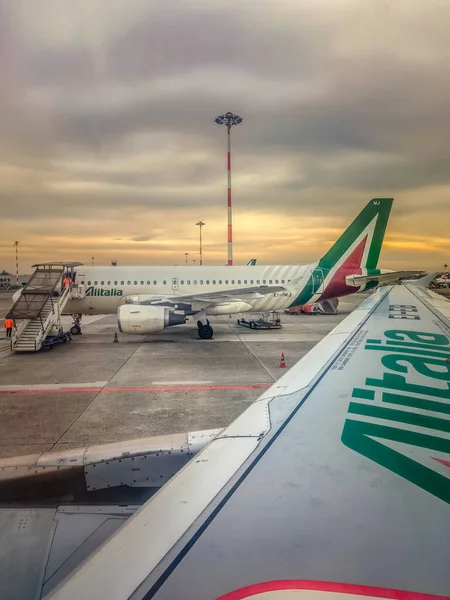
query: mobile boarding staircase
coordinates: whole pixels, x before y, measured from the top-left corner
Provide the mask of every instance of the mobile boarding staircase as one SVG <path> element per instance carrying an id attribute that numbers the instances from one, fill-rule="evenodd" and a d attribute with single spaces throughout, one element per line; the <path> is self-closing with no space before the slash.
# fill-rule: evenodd
<path id="1" fill-rule="evenodd" d="M 64 288 L 63 279 L 67 274 L 71 275 L 74 266 L 82 263 L 48 263 L 33 265 L 36 269 L 6 317 L 16 321 L 16 329 L 11 341 L 11 350 L 17 352 L 36 352 L 42 347 L 42 343 L 55 325 L 60 326 L 61 314 L 71 296 L 71 286 Z"/>

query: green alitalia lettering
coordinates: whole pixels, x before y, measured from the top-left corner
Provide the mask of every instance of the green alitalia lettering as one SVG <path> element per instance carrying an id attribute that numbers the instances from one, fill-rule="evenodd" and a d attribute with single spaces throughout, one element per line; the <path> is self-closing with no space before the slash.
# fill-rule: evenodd
<path id="1" fill-rule="evenodd" d="M 405 336 L 411 340 L 415 342 L 421 342 L 430 344 L 441 345 L 450 345 L 450 342 L 447 337 L 441 334 L 435 334 L 427 332 L 421 332 L 402 330 L 387 330 L 384 334 L 387 338 L 395 340 L 405 341 L 404 338 L 399 336 Z"/>
<path id="2" fill-rule="evenodd" d="M 412 342 L 398 341 L 389 339 L 387 342 L 391 348 L 391 346 L 399 347 L 398 349 L 410 348 L 427 349 L 434 351 L 446 352 L 450 352 L 450 348 L 437 348 L 435 344 L 429 344 L 417 342 Z M 372 344 L 376 340 L 367 340 L 368 344 L 370 341 Z M 376 342 L 381 344 L 381 340 L 377 340 Z"/>
<path id="3" fill-rule="evenodd" d="M 432 351 L 427 348 L 422 348 L 418 347 L 414 348 L 409 347 L 405 348 L 397 346 L 393 347 L 389 345 L 381 345 L 383 344 L 371 345 L 367 344 L 365 347 L 366 350 L 371 350 L 389 352 L 401 352 L 407 354 L 418 354 L 435 358 L 443 358 L 445 359 L 450 358 L 450 348 L 448 352 L 441 351 L 443 352 Z"/>
<path id="4" fill-rule="evenodd" d="M 376 393 L 372 390 L 368 390 L 363 388 L 354 388 L 352 393 L 352 397 L 362 399 L 370 400 L 374 400 L 375 394 Z"/>
<path id="5" fill-rule="evenodd" d="M 89 286 L 86 290 L 86 296 L 122 296 L 123 294 L 123 290 L 115 288 L 108 289 L 100 288 L 96 288 L 92 286 Z"/>
<path id="6" fill-rule="evenodd" d="M 383 379 L 366 378 L 365 383 L 368 386 L 389 389 L 409 393 L 415 393 L 450 400 L 450 384 L 447 382 L 447 389 L 414 384 L 407 382 L 405 377 L 396 374 L 388 373 L 383 373 Z"/>
<path id="7" fill-rule="evenodd" d="M 365 348 L 370 351 L 373 358 L 379 356 L 382 365 L 392 372 L 383 372 L 381 379 L 366 378 L 365 384 L 369 389 L 360 387 L 354 388 L 348 411 L 349 415 L 345 423 L 341 438 L 344 445 L 450 504 L 450 478 L 412 458 L 408 449 L 393 450 L 386 441 L 396 442 L 412 447 L 418 447 L 450 454 L 450 440 L 441 436 L 450 433 L 450 377 L 450 350 L 448 337 L 440 334 L 399 330 L 385 331 L 385 340 L 368 339 Z M 432 386 L 411 383 L 399 373 L 415 377 L 419 374 L 428 378 Z M 376 387 L 381 391 L 381 403 L 374 403 Z M 421 429 L 434 430 L 440 434 L 434 435 L 420 433 Z M 432 453 L 426 453 L 424 458 L 432 462 Z M 366 422 L 376 418 L 378 422 Z"/>
<path id="8" fill-rule="evenodd" d="M 389 420 L 395 422 L 399 422 L 412 425 L 416 427 L 421 427 L 443 431 L 449 433 L 450 431 L 450 419 L 441 419 L 436 417 L 390 408 L 369 404 L 364 404 L 351 401 L 348 412 L 351 414 L 357 414 L 365 416 Z"/>
<path id="9" fill-rule="evenodd" d="M 450 414 L 450 403 L 442 402 L 410 396 L 406 396 L 398 394 L 386 393 L 382 393 L 382 401 L 390 404 L 394 404 L 402 406 L 407 406 L 413 408 L 446 414 Z"/>
<path id="10" fill-rule="evenodd" d="M 402 373 L 408 373 L 408 369 L 406 365 L 399 364 L 399 362 L 408 363 L 419 373 L 429 378 L 448 381 L 450 380 L 450 363 L 438 359 L 415 356 L 407 356 L 400 354 L 389 354 L 382 357 L 381 360 L 382 364 L 388 369 Z M 427 365 L 439 366 L 444 371 L 438 371 L 434 370 Z"/>
<path id="11" fill-rule="evenodd" d="M 396 474 L 446 502 L 450 504 L 450 479 L 445 477 L 405 455 L 387 446 L 380 441 L 384 439 L 446 453 L 450 453 L 450 440 L 434 436 L 383 425 L 348 419 L 345 423 L 341 439 L 344 445 L 352 450 Z"/>

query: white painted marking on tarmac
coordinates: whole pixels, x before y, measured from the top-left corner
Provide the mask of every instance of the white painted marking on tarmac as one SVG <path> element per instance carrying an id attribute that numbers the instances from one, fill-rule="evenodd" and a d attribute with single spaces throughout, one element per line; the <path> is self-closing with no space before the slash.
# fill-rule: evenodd
<path id="1" fill-rule="evenodd" d="M 99 382 L 81 383 L 71 383 L 49 384 L 40 384 L 18 385 L 0 385 L 0 390 L 3 391 L 38 390 L 43 390 L 72 388 L 101 388 L 105 387 L 108 382 L 106 381 L 97 381 Z"/>
<path id="2" fill-rule="evenodd" d="M 172 385 L 170 386 L 177 385 L 199 385 L 210 384 L 213 382 L 211 381 L 154 381 L 153 380 L 152 385 Z"/>

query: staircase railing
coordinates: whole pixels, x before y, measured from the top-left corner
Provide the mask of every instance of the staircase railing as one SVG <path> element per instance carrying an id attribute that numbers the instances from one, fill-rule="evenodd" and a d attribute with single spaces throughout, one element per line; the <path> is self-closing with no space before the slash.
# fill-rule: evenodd
<path id="1" fill-rule="evenodd" d="M 54 324 L 55 320 L 60 318 L 63 309 L 71 294 L 71 288 L 67 287 L 59 297 L 57 303 L 53 302 L 53 297 L 49 296 L 43 308 L 50 302 L 51 307 L 44 319 L 41 311 L 38 317 L 41 326 L 36 334 L 34 341 L 35 346 L 35 350 L 39 349 L 43 341 L 47 336 L 52 325 Z M 17 329 L 11 342 L 11 349 L 15 349 L 22 336 L 26 331 L 29 324 L 37 321 L 37 319 L 22 321 Z"/>
<path id="2" fill-rule="evenodd" d="M 13 334 L 11 340 L 11 349 L 13 350 L 27 326 L 30 321 L 28 320 L 23 320 L 21 321 L 20 321 Z"/>
<path id="3" fill-rule="evenodd" d="M 36 348 L 40 347 L 43 341 L 48 334 L 51 327 L 55 321 L 55 315 L 56 319 L 60 319 L 61 313 L 63 308 L 70 296 L 71 292 L 71 288 L 67 287 L 59 297 L 58 302 L 54 305 L 53 300 L 50 296 L 52 307 L 44 321 L 41 320 L 41 324 L 42 326 L 36 338 Z"/>

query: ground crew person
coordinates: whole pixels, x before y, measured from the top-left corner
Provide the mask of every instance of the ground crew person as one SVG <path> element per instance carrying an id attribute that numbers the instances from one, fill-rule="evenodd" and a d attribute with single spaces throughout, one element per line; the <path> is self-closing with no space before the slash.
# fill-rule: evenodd
<path id="1" fill-rule="evenodd" d="M 64 284 L 64 288 L 68 288 L 71 285 L 72 281 L 69 275 L 68 275 L 64 278 L 63 282 Z"/>
<path id="2" fill-rule="evenodd" d="M 14 319 L 6 318 L 4 320 L 4 326 L 6 330 L 6 336 L 7 338 L 11 338 L 12 332 L 12 330 L 15 325 Z"/>

